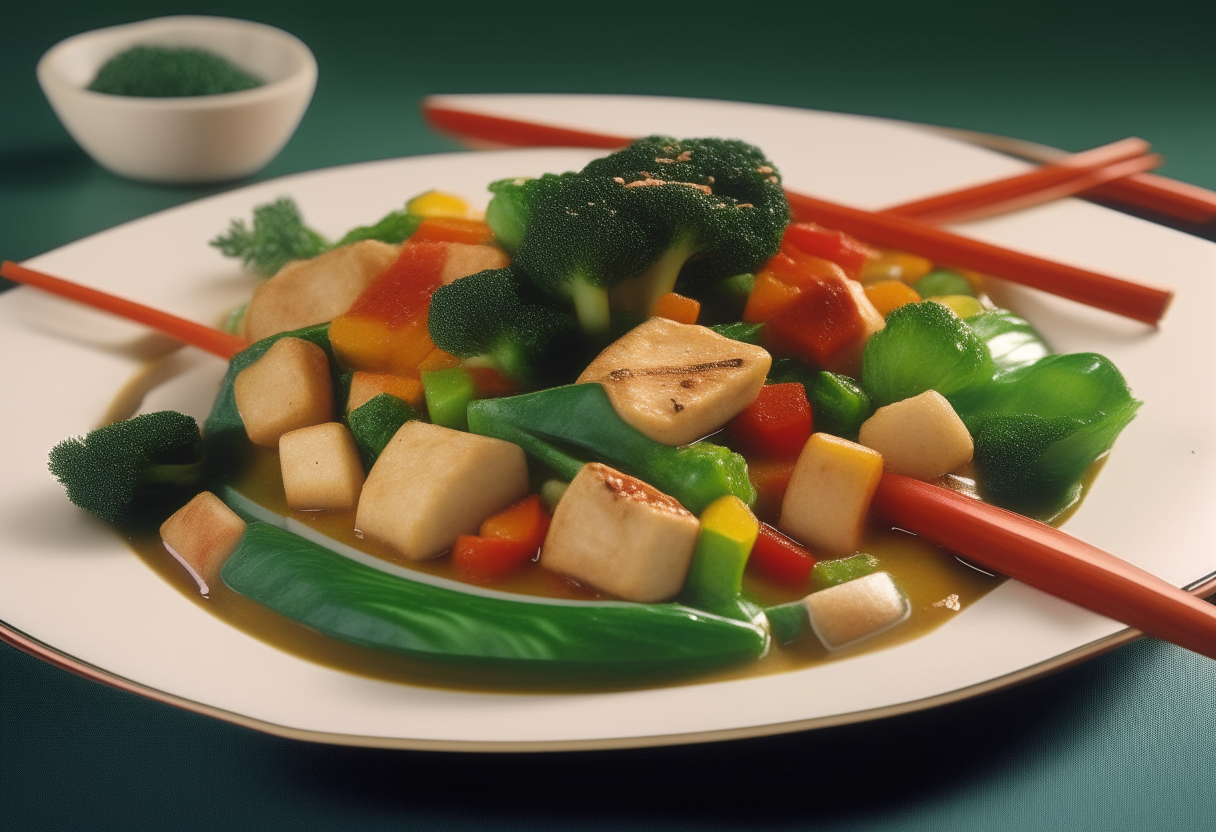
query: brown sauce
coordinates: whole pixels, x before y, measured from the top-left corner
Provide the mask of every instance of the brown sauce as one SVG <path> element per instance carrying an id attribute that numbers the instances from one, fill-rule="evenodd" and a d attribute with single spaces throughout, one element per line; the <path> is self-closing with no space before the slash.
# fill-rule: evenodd
<path id="1" fill-rule="evenodd" d="M 550 692 L 650 687 L 659 684 L 688 684 L 778 673 L 841 659 L 915 639 L 950 621 L 1003 580 L 965 565 L 948 552 L 901 530 L 871 526 L 861 549 L 879 558 L 879 568 L 890 573 L 909 599 L 912 615 L 901 625 L 850 648 L 830 654 L 809 631 L 791 646 L 774 645 L 764 659 L 692 677 L 649 679 L 570 678 L 512 674 L 478 668 L 454 667 L 411 659 L 388 651 L 366 649 L 328 638 L 237 594 L 220 583 L 204 598 L 184 570 L 165 552 L 158 539 L 130 540 L 139 556 L 163 578 L 197 604 L 229 624 L 278 649 L 326 666 L 375 679 L 432 687 L 505 692 Z M 324 534 L 375 556 L 417 571 L 457 580 L 450 558 L 442 557 L 427 561 L 407 561 L 354 533 L 354 511 L 294 511 L 287 508 L 278 470 L 278 453 L 256 448 L 252 466 L 237 487 L 247 496 L 279 514 L 289 515 Z M 495 589 L 522 594 L 588 600 L 603 596 L 534 564 L 493 585 Z M 796 600 L 804 595 L 747 573 L 744 584 L 747 595 L 764 606 Z"/>

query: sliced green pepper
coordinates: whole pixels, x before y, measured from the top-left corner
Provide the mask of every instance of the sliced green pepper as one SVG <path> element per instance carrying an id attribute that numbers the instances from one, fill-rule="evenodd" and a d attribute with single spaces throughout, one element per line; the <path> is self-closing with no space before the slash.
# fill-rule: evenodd
<path id="1" fill-rule="evenodd" d="M 476 394 L 472 377 L 464 367 L 452 367 L 447 369 L 422 373 L 421 377 L 428 413 L 433 424 L 457 430 L 468 430 L 467 407 Z"/>
<path id="2" fill-rule="evenodd" d="M 828 371 L 814 370 L 793 358 L 779 358 L 774 360 L 766 383 L 798 382 L 804 385 L 811 406 L 814 430 L 856 441 L 861 424 L 872 414 L 874 409 L 869 394 L 850 377 Z"/>
<path id="3" fill-rule="evenodd" d="M 312 541 L 265 523 L 250 523 L 243 541 L 221 570 L 222 580 L 235 591 L 325 635 L 367 647 L 390 650 L 419 658 L 456 663 L 479 663 L 524 669 L 604 670 L 617 674 L 689 671 L 755 659 L 766 652 L 769 638 L 761 627 L 672 604 L 649 605 L 618 602 L 517 601 L 488 594 L 466 593 L 389 574 L 341 556 Z"/>
<path id="4" fill-rule="evenodd" d="M 678 500 L 689 510 L 698 514 L 717 498 L 732 494 L 751 506 L 757 495 L 748 477 L 745 459 L 725 448 L 704 441 L 685 447 L 668 446 L 651 440 L 622 420 L 616 413 L 602 385 L 580 384 L 553 388 L 519 396 L 475 401 L 468 406 L 469 431 L 519 444 L 530 457 L 553 468 L 561 479 L 572 480 L 585 461 L 602 461 L 648 483 Z M 589 457 L 583 460 L 573 454 L 580 451 Z"/>
<path id="5" fill-rule="evenodd" d="M 681 598 L 691 606 L 738 620 L 752 620 L 760 610 L 741 598 L 743 573 L 759 530 L 759 522 L 737 497 L 727 496 L 714 501 L 700 516 L 701 525 L 692 560 Z"/>

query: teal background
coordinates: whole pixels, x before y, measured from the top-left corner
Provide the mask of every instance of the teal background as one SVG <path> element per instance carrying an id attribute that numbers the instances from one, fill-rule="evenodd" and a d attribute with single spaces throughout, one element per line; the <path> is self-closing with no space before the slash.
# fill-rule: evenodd
<path id="1" fill-rule="evenodd" d="M 0 646 L 0 828 L 18 830 L 85 828 L 266 829 L 570 829 L 1113 830 L 1216 829 L 1216 663 L 1158 642 L 1139 642 L 1055 676 L 957 705 L 874 723 L 782 737 L 684 748 L 511 757 L 343 749 L 273 738 L 156 704 L 75 677 Z M 0 258 L 22 260 L 109 226 L 230 187 L 161 187 L 126 182 L 98 168 L 71 142 L 40 95 L 32 71 L 41 52 L 77 31 L 169 13 L 209 13 L 258 19 L 285 28 L 308 42 L 321 64 L 317 95 L 296 136 L 259 179 L 337 164 L 456 149 L 425 129 L 417 108 L 423 94 L 443 92 L 610 92 L 730 98 L 884 116 L 1001 133 L 1075 150 L 1139 134 L 1167 157 L 1165 174 L 1216 190 L 1216 3 L 882 2 L 724 5 L 633 3 L 591 8 L 564 3 L 311 5 L 262 2 L 117 2 L 6 5 L 0 13 Z"/>

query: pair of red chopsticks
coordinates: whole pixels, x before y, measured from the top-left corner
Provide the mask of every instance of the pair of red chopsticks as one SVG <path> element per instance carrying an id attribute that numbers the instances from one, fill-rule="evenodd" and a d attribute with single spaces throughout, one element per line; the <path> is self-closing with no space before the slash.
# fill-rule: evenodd
<path id="1" fill-rule="evenodd" d="M 1154 576 L 1054 528 L 927 483 L 887 474 L 883 478 L 873 506 L 888 520 L 987 567 L 1153 635 L 1216 659 L 1216 608 Z M 788 194 L 795 217 L 842 230 L 879 245 L 913 251 L 937 261 L 988 272 L 1155 325 L 1172 297 L 1169 292 L 1010 251 L 942 231 L 929 223 L 976 218 L 1131 180 L 1160 162 L 1139 139 L 1129 139 L 1062 159 L 1026 174 L 897 206 L 878 213 L 858 210 L 797 194 Z M 243 339 L 151 308 L 4 261 L 0 275 L 142 323 L 226 359 L 248 345 Z M 627 139 L 431 107 L 425 112 L 435 128 L 469 138 L 513 146 L 564 145 L 611 148 L 627 145 Z"/>
<path id="2" fill-rule="evenodd" d="M 875 245 L 914 252 L 940 263 L 976 270 L 1153 325 L 1161 320 L 1173 296 L 1170 290 L 1078 268 L 993 245 L 937 228 L 938 223 L 973 219 L 1023 208 L 1132 179 L 1161 163 L 1161 157 L 1147 153 L 1148 143 L 1133 138 L 1065 157 L 1027 173 L 899 205 L 879 212 L 864 211 L 787 191 L 795 220 L 814 222 L 849 233 Z M 502 118 L 441 106 L 429 100 L 423 103 L 423 114 L 434 129 L 473 144 L 511 147 L 568 146 L 612 149 L 629 145 L 630 138 Z M 1210 216 L 1216 219 L 1216 194 L 1211 194 Z"/>

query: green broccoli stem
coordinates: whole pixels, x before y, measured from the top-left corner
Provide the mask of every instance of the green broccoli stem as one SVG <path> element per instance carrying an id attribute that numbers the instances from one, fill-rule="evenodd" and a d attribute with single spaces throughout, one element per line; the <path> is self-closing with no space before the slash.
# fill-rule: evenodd
<path id="1" fill-rule="evenodd" d="M 658 488 L 697 514 L 717 498 L 733 494 L 751 506 L 756 499 L 744 459 L 725 448 L 705 442 L 678 448 L 653 441 L 622 420 L 616 413 L 603 387 L 597 383 L 557 387 L 525 395 L 475 401 L 468 408 L 469 431 L 517 443 L 533 458 L 553 468 L 561 478 L 572 479 L 582 463 L 558 446 L 557 442 L 583 450 L 593 459 L 603 461 Z"/>
<path id="2" fill-rule="evenodd" d="M 698 250 L 692 238 L 683 238 L 676 241 L 642 274 L 614 285 L 609 293 L 613 310 L 648 316 L 652 314 L 655 305 L 660 298 L 674 290 L 681 270 L 690 257 Z"/>
<path id="3" fill-rule="evenodd" d="M 567 284 L 568 289 L 578 323 L 584 334 L 593 339 L 605 339 L 609 333 L 611 324 L 608 289 L 592 284 L 581 275 L 572 275 Z"/>
<path id="4" fill-rule="evenodd" d="M 150 463 L 143 469 L 139 483 L 142 488 L 147 488 L 156 486 L 179 487 L 187 487 L 197 485 L 202 481 L 205 468 L 205 459 L 201 458 L 203 453 L 202 444 L 200 442 L 195 451 L 201 456 L 198 460 L 187 463 Z"/>

